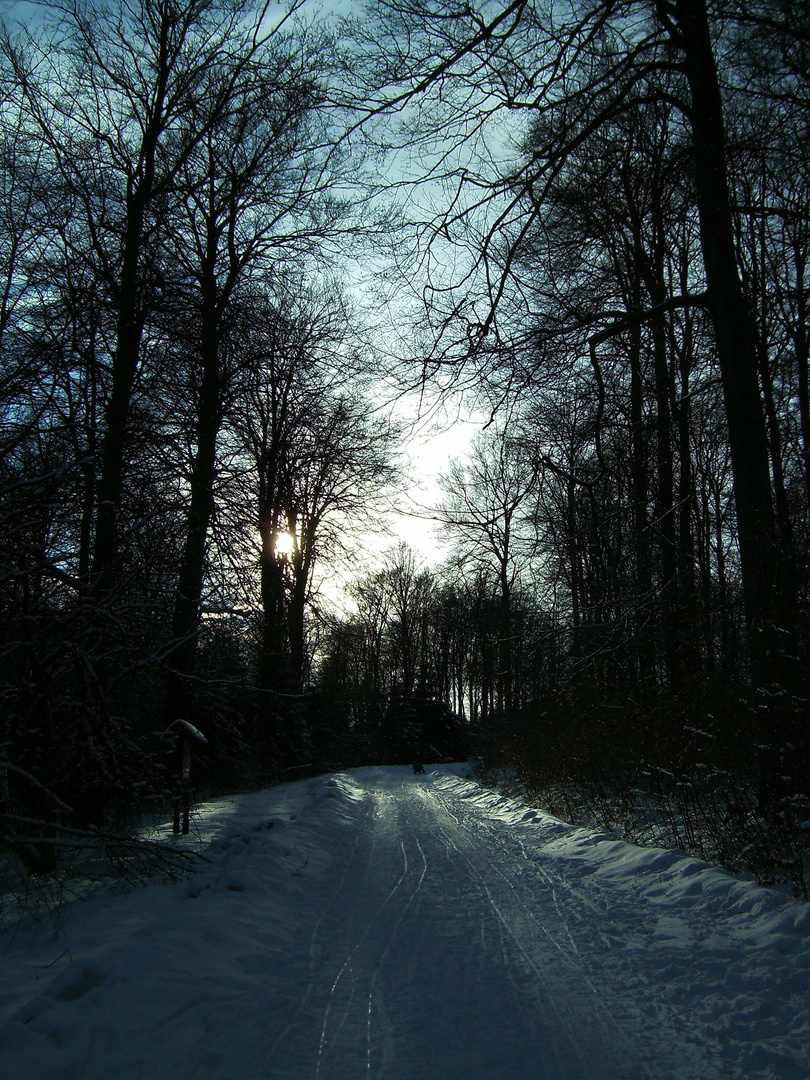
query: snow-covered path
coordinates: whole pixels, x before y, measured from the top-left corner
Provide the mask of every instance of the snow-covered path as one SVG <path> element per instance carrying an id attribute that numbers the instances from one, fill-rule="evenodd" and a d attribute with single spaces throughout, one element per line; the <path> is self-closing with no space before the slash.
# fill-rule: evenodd
<path id="1" fill-rule="evenodd" d="M 615 1080 L 808 1080 L 810 1072 L 810 914 L 806 907 L 725 875 L 679 853 L 641 849 L 561 823 L 444 770 L 415 778 L 408 769 L 363 769 L 210 804 L 202 813 L 200 838 L 214 862 L 186 885 L 139 890 L 125 897 L 96 897 L 73 914 L 63 938 L 24 952 L 20 941 L 4 960 L 0 1001 L 0 1075 L 28 1080 L 169 1080 Z M 71 959 L 44 968 L 68 946 Z"/>
<path id="2" fill-rule="evenodd" d="M 560 904 L 556 888 L 541 875 L 526 875 L 525 852 L 513 827 L 477 813 L 433 784 L 412 777 L 371 792 L 367 824 L 344 867 L 337 890 L 314 931 L 310 951 L 313 960 L 306 1002 L 278 1054 L 273 1076 L 294 1078 L 425 1077 L 577 1078 L 598 1076 L 604 1080 L 647 1076 L 583 962 L 569 927 L 573 914 Z"/>
<path id="3" fill-rule="evenodd" d="M 369 1076 L 405 1080 L 416 1076 L 525 1078 L 629 1077 L 647 1075 L 615 1055 L 615 1029 L 596 989 L 585 977 L 564 916 L 547 888 L 537 901 L 522 878 L 523 865 L 498 835 L 512 831 L 502 822 L 487 823 L 433 786 L 412 778 L 372 791 L 367 822 L 341 872 L 338 885 L 313 933 L 310 948 L 312 964 L 305 1002 L 277 1052 L 272 1076 L 326 1080 Z"/>

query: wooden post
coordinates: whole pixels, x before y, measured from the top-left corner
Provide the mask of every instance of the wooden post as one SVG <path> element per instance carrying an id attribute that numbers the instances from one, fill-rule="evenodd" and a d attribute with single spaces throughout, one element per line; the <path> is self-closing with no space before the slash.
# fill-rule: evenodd
<path id="1" fill-rule="evenodd" d="M 188 835 L 190 824 L 190 786 L 191 764 L 191 740 L 187 734 L 183 736 L 181 789 L 182 793 L 183 812 L 182 835 Z"/>
<path id="2" fill-rule="evenodd" d="M 175 720 L 166 731 L 181 741 L 175 746 L 179 761 L 178 790 L 173 802 L 173 835 L 181 834 L 181 809 L 182 811 L 182 835 L 188 835 L 190 828 L 191 783 L 191 768 L 192 746 L 195 741 L 205 745 L 208 741 L 199 730 L 185 720 Z"/>

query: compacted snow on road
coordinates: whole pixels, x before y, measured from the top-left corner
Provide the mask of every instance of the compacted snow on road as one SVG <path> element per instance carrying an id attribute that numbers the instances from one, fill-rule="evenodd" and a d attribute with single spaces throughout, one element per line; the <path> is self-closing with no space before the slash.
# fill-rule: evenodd
<path id="1" fill-rule="evenodd" d="M 208 860 L 191 880 L 73 903 L 60 936 L 7 934 L 0 969 L 0 1076 L 22 1080 L 441 1080 L 766 1080 L 807 1080 L 810 1075 L 810 907 L 713 869 L 681 853 L 636 847 L 568 824 L 480 787 L 459 766 L 430 768 L 423 777 L 403 768 L 365 768 L 208 803 L 199 809 L 195 845 Z"/>

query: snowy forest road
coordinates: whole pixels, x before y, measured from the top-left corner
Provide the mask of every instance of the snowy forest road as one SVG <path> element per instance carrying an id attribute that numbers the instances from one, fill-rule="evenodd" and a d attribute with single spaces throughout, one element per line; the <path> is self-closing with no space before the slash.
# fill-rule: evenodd
<path id="1" fill-rule="evenodd" d="M 27 1080 L 441 1080 L 809 1080 L 810 1068 L 810 907 L 675 852 L 633 846 L 606 834 L 573 827 L 467 779 L 463 767 L 440 767 L 414 777 L 410 769 L 369 767 L 213 801 L 198 808 L 196 844 L 207 861 L 190 881 L 115 895 L 103 892 L 72 906 L 61 936 L 26 943 L 21 929 L 8 943 L 0 968 L 0 1078 Z"/>
<path id="2" fill-rule="evenodd" d="M 274 1078 L 329 1080 L 498 1077 L 502 1080 L 571 1080 L 700 1075 L 697 1059 L 684 1063 L 682 1046 L 671 1070 L 662 1065 L 662 1053 L 670 1043 L 658 1017 L 652 1042 L 644 1047 L 628 1004 L 615 1001 L 603 983 L 599 986 L 577 940 L 582 927 L 575 913 L 585 903 L 590 923 L 605 916 L 601 899 L 586 899 L 530 861 L 517 829 L 500 820 L 488 818 L 429 782 L 408 777 L 372 790 L 373 809 L 342 872 L 340 882 L 311 938 L 311 976 L 299 1014 L 274 1052 Z"/>
<path id="3" fill-rule="evenodd" d="M 598 883 L 588 856 L 563 858 L 547 844 L 559 827 L 567 837 L 570 828 L 525 807 L 517 822 L 510 813 L 485 812 L 478 789 L 437 774 L 423 778 L 387 769 L 367 778 L 358 812 L 363 824 L 309 942 L 310 974 L 295 1017 L 272 1048 L 272 1076 L 281 1080 L 416 1080 L 495 1078 L 499 1080 L 708 1080 L 716 1076 L 749 1076 L 731 1062 L 740 1050 L 732 1029 L 742 1030 L 751 1019 L 734 974 L 744 983 L 752 974 L 733 946 L 716 939 L 718 918 L 677 904 L 658 912 L 619 875 L 619 883 Z M 656 877 L 683 855 L 655 852 L 640 878 Z M 580 833 L 579 843 L 587 846 L 607 841 L 603 835 Z"/>

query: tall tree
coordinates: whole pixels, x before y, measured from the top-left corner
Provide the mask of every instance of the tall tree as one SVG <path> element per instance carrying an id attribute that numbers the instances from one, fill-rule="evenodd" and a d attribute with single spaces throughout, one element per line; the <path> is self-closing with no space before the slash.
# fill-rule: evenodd
<path id="1" fill-rule="evenodd" d="M 323 120 L 316 115 L 326 92 L 319 83 L 326 66 L 323 39 L 301 41 L 296 33 L 268 42 L 232 90 L 230 106 L 184 163 L 173 194 L 175 227 L 165 245 L 168 276 L 177 281 L 177 292 L 170 309 L 176 323 L 187 325 L 186 348 L 194 363 L 189 375 L 195 406 L 194 456 L 188 481 L 190 491 L 185 540 L 179 571 L 172 627 L 171 673 L 167 691 L 166 714 L 182 713 L 186 681 L 193 674 L 209 526 L 214 510 L 218 435 L 228 407 L 246 384 L 240 373 L 251 351 L 244 335 L 245 309 L 262 303 L 263 282 L 284 276 L 287 266 L 314 260 L 318 248 L 345 218 L 346 210 L 329 196 L 337 177 L 325 165 L 327 140 Z"/>
<path id="2" fill-rule="evenodd" d="M 110 344 L 110 386 L 104 409 L 94 529 L 93 582 L 105 594 L 115 586 L 119 542 L 121 502 L 132 396 L 142 356 L 141 345 L 145 327 L 161 296 L 153 256 L 162 225 L 165 205 L 192 153 L 211 133 L 216 122 L 232 108 L 241 80 L 276 28 L 264 29 L 265 11 L 250 3 L 222 4 L 215 0 L 195 0 L 191 3 L 140 1 L 134 5 L 114 6 L 73 2 L 52 6 L 50 22 L 7 46 L 34 127 L 75 199 L 74 213 L 83 219 L 83 235 L 100 275 L 98 287 L 115 313 L 113 338 Z"/>
<path id="3" fill-rule="evenodd" d="M 305 669 L 305 614 L 318 561 L 341 560 L 359 529 L 374 528 L 390 497 L 396 475 L 393 458 L 399 430 L 385 414 L 373 408 L 365 391 L 364 359 L 352 332 L 350 311 L 340 293 L 326 289 L 296 296 L 287 294 L 279 307 L 266 307 L 251 342 L 254 359 L 232 437 L 245 463 L 244 480 L 257 516 L 260 539 L 260 588 L 263 617 L 261 681 L 269 689 L 300 689 Z"/>
<path id="4" fill-rule="evenodd" d="M 509 320 L 522 308 L 525 327 L 531 300 L 518 278 L 516 256 L 524 239 L 545 211 L 547 197 L 572 155 L 593 134 L 624 116 L 660 102 L 679 110 L 692 147 L 691 162 L 695 208 L 699 218 L 705 295 L 690 298 L 708 308 L 712 321 L 732 452 L 737 504 L 737 523 L 753 665 L 759 682 L 778 678 L 771 661 L 781 633 L 773 627 L 791 624 L 796 612 L 773 512 L 766 427 L 758 379 L 755 332 L 740 280 L 732 219 L 724 105 L 716 62 L 717 33 L 742 15 L 734 6 L 709 14 L 705 0 L 674 0 L 653 5 L 637 0 L 615 3 L 597 1 L 565 9 L 529 4 L 464 9 L 452 23 L 443 19 L 444 11 L 427 10 L 410 43 L 398 38 L 412 58 L 423 48 L 423 65 L 415 68 L 399 61 L 401 96 L 426 97 L 432 84 L 442 88 L 433 101 L 425 139 L 433 137 L 446 110 L 461 108 L 467 126 L 458 119 L 453 129 L 466 154 L 454 172 L 445 152 L 439 159 L 452 193 L 452 202 L 433 222 L 428 233 L 434 323 L 445 358 L 491 360 L 493 335 L 510 333 Z M 518 167 L 501 151 L 500 176 L 492 130 L 497 118 L 508 115 L 533 127 L 533 153 Z M 662 301 L 670 305 L 690 301 L 673 295 L 653 298 L 650 307 L 631 316 L 656 326 Z M 439 249 L 456 241 L 458 277 L 448 281 Z M 591 324 L 604 334 L 620 329 L 594 311 Z M 411 7 L 395 2 L 394 34 Z"/>

